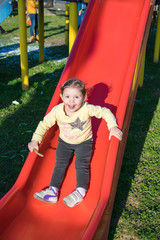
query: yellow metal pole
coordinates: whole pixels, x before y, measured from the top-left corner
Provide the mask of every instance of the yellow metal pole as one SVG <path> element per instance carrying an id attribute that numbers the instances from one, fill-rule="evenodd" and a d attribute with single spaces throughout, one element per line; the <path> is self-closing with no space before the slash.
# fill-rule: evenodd
<path id="1" fill-rule="evenodd" d="M 44 9 L 43 0 L 39 0 L 39 62 L 43 62 L 44 60 Z"/>
<path id="2" fill-rule="evenodd" d="M 145 50 L 143 58 L 142 63 L 140 74 L 139 85 L 141 88 L 143 86 L 144 74 L 145 66 L 145 62 L 146 50 Z"/>
<path id="3" fill-rule="evenodd" d="M 140 57 L 138 54 L 137 62 L 136 63 L 134 75 L 132 83 L 132 91 L 134 92 L 136 86 L 136 82 L 138 74 L 139 62 L 139 57 Z"/>
<path id="4" fill-rule="evenodd" d="M 26 24 L 25 7 L 25 0 L 18 0 L 18 7 L 19 23 L 19 27 L 20 45 L 20 56 L 21 70 L 22 86 L 22 90 L 28 90 L 29 88 L 28 68 L 28 63 L 27 46 L 27 37 Z"/>
<path id="5" fill-rule="evenodd" d="M 159 61 L 159 57 L 160 47 L 160 9 L 159 7 L 158 13 L 157 28 L 156 33 L 155 44 L 154 53 L 153 62 L 156 63 Z"/>
<path id="6" fill-rule="evenodd" d="M 69 43 L 69 3 L 66 3 L 65 8 L 65 44 L 68 45 Z"/>
<path id="7" fill-rule="evenodd" d="M 69 11 L 69 54 L 71 50 L 75 40 L 78 30 L 78 3 L 74 2 L 70 2 Z"/>

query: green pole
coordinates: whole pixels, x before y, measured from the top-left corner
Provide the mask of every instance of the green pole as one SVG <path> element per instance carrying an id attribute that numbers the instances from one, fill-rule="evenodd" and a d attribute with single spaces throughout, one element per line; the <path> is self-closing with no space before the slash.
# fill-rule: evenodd
<path id="1" fill-rule="evenodd" d="M 44 60 L 44 11 L 43 0 L 39 0 L 39 62 L 43 62 Z"/>
<path id="2" fill-rule="evenodd" d="M 156 63 L 159 61 L 159 57 L 160 47 L 160 9 L 159 7 L 158 13 L 157 28 L 156 33 L 155 44 L 154 53 L 153 62 Z"/>

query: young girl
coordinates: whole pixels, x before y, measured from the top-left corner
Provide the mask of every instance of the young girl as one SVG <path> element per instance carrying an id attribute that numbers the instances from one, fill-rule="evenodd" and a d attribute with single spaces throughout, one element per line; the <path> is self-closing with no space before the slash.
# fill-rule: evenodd
<path id="1" fill-rule="evenodd" d="M 28 147 L 31 152 L 35 149 L 39 150 L 39 143 L 41 143 L 43 137 L 47 130 L 53 126 L 57 122 L 60 130 L 59 139 L 58 145 L 56 151 L 56 162 L 49 188 L 41 191 L 34 194 L 34 197 L 40 200 L 49 202 L 56 203 L 58 199 L 58 193 L 64 177 L 66 169 L 72 156 L 75 155 L 75 166 L 76 172 L 77 186 L 76 190 L 69 195 L 63 199 L 64 203 L 70 207 L 74 207 L 82 201 L 86 194 L 88 188 L 89 180 L 89 169 L 90 161 L 92 153 L 92 140 L 91 117 L 104 118 L 107 123 L 109 131 L 110 129 L 109 140 L 113 135 L 120 140 L 122 139 L 122 131 L 118 127 L 114 116 L 109 109 L 98 106 L 91 105 L 84 101 L 86 96 L 86 91 L 85 86 L 83 82 L 77 79 L 70 79 L 65 82 L 61 88 L 61 93 L 60 95 L 63 102 L 52 109 L 44 118 L 39 124 L 34 134 L 33 135 L 32 140 L 28 145 Z"/>

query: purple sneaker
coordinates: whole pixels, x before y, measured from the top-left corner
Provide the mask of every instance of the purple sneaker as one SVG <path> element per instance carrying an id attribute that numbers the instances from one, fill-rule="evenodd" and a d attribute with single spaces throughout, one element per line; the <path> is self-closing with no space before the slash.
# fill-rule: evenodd
<path id="1" fill-rule="evenodd" d="M 36 192 L 34 195 L 35 198 L 39 200 L 47 202 L 56 203 L 58 199 L 58 191 L 57 193 L 51 188 L 53 187 L 48 187 L 50 188 L 47 188 L 39 192 Z"/>

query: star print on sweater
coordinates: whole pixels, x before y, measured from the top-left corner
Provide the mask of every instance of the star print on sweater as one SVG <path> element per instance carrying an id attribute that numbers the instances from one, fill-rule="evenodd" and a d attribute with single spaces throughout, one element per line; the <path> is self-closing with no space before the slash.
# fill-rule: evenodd
<path id="1" fill-rule="evenodd" d="M 73 129 L 77 128 L 82 131 L 83 130 L 83 126 L 86 122 L 87 121 L 82 122 L 79 118 L 78 116 L 76 120 L 76 121 L 68 124 L 72 126 L 72 130 Z"/>

